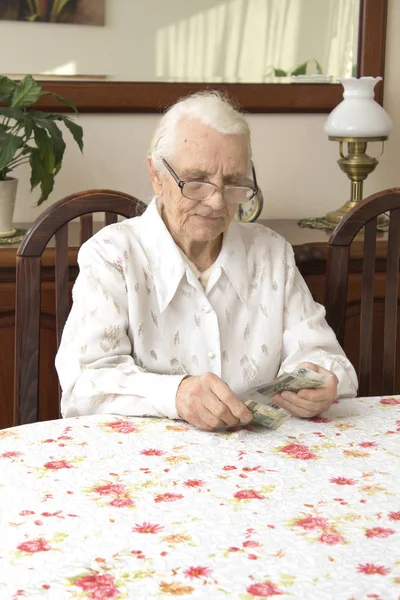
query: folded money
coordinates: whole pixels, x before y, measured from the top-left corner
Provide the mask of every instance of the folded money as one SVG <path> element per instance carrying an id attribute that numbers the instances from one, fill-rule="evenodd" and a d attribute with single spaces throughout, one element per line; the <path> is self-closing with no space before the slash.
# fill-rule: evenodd
<path id="1" fill-rule="evenodd" d="M 276 429 L 286 421 L 289 417 L 291 413 L 273 403 L 273 399 L 275 395 L 285 391 L 297 392 L 302 389 L 316 389 L 323 386 L 331 375 L 320 374 L 303 367 L 297 369 L 290 373 L 284 373 L 272 382 L 265 384 L 246 393 L 243 400 L 246 405 L 253 414 L 253 421 L 271 429 Z"/>
<path id="2" fill-rule="evenodd" d="M 253 414 L 253 418 L 252 422 L 257 423 L 271 429 L 277 429 L 290 417 L 290 413 L 276 405 L 272 404 L 269 406 L 259 403 L 254 400 L 247 399 L 243 402 Z"/>

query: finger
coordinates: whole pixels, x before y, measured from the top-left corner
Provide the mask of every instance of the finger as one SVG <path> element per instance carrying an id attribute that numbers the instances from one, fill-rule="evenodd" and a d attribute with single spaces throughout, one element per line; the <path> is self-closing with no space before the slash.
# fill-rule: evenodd
<path id="1" fill-rule="evenodd" d="M 299 407 L 295 405 L 290 402 L 285 400 L 279 395 L 274 401 L 277 405 L 284 409 L 292 415 L 299 417 L 306 418 L 310 418 L 320 413 L 316 411 L 310 411 Z"/>
<path id="2" fill-rule="evenodd" d="M 217 398 L 219 398 L 229 409 L 232 414 L 238 419 L 244 421 L 251 421 L 253 417 L 251 412 L 242 401 L 241 402 L 227 384 L 218 378 L 210 378 L 210 385 L 211 389 Z"/>
<path id="3" fill-rule="evenodd" d="M 192 425 L 200 429 L 209 430 L 213 429 L 212 425 L 209 424 L 202 419 L 198 413 L 198 405 L 201 405 L 201 401 L 198 401 L 190 405 L 184 404 L 181 409 L 179 413 L 179 417 L 187 422 Z"/>
<path id="4" fill-rule="evenodd" d="M 306 368 L 312 371 L 331 376 L 334 381 L 338 382 L 338 380 L 336 374 L 329 370 L 321 366 L 314 363 L 308 362 L 302 362 L 297 365 L 296 368 Z M 330 381 L 329 379 L 327 382 Z"/>
<path id="5" fill-rule="evenodd" d="M 331 371 L 320 366 L 318 368 L 320 373 L 331 376 L 332 379 L 337 383 L 338 383 L 338 379 L 335 373 Z M 327 383 L 331 380 L 329 378 L 326 383 Z"/>
<path id="6" fill-rule="evenodd" d="M 283 401 L 287 402 L 289 405 L 298 410 L 309 412 L 314 412 L 320 408 L 320 404 L 316 405 L 316 403 L 306 399 L 300 397 L 295 393 L 286 391 L 281 393 L 281 397 Z"/>
<path id="7" fill-rule="evenodd" d="M 215 416 L 229 426 L 234 426 L 240 424 L 240 419 L 233 415 L 229 407 L 216 396 L 212 392 L 203 399 L 203 405 Z"/>
<path id="8" fill-rule="evenodd" d="M 185 421 L 199 429 L 209 431 L 213 430 L 213 427 L 200 418 L 196 411 L 188 411 L 187 415 L 182 417 Z"/>
<path id="9" fill-rule="evenodd" d="M 326 393 L 315 399 L 303 398 L 296 393 L 285 391 L 281 393 L 283 399 L 302 409 L 315 410 L 323 410 L 325 406 L 330 406 L 334 398 L 329 394 Z"/>
<path id="10" fill-rule="evenodd" d="M 326 399 L 321 402 L 315 402 L 303 399 L 293 392 L 283 392 L 274 398 L 274 401 L 281 407 L 298 416 L 305 417 L 314 416 L 323 412 L 328 409 L 331 404 L 331 400 Z"/>
<path id="11" fill-rule="evenodd" d="M 305 388 L 297 392 L 300 397 L 311 400 L 316 401 L 323 401 L 327 399 L 335 400 L 337 396 L 337 392 L 338 380 L 335 374 L 328 371 L 327 373 L 331 375 L 331 376 L 325 383 L 321 388 Z"/>
<path id="12" fill-rule="evenodd" d="M 212 429 L 217 429 L 221 428 L 226 427 L 226 422 L 216 416 L 203 404 L 199 403 L 196 407 L 197 416 Z"/>
<path id="13" fill-rule="evenodd" d="M 206 431 L 212 431 L 213 429 L 213 427 L 212 427 L 206 423 L 197 415 L 196 423 L 195 424 L 193 423 L 198 429 Z"/>
<path id="14" fill-rule="evenodd" d="M 302 362 L 296 365 L 296 369 L 303 368 L 307 368 L 307 369 L 315 372 L 319 372 L 320 367 L 314 363 L 310 362 Z"/>
<path id="15" fill-rule="evenodd" d="M 315 389 L 303 389 L 298 391 L 297 396 L 305 400 L 316 403 L 322 403 L 326 401 L 333 401 L 336 397 L 336 386 L 330 387 L 326 387 Z"/>

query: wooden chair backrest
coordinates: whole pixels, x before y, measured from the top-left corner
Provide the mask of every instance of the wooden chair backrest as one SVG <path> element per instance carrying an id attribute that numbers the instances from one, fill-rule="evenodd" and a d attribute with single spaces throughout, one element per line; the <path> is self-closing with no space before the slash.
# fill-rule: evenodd
<path id="1" fill-rule="evenodd" d="M 68 225 L 73 219 L 80 218 L 80 246 L 93 235 L 93 213 L 105 212 L 105 225 L 116 223 L 119 215 L 128 218 L 138 216 L 144 212 L 146 205 L 135 197 L 120 192 L 109 190 L 90 190 L 71 195 L 52 205 L 41 214 L 25 235 L 17 252 L 16 273 L 15 359 L 14 408 L 14 425 L 34 422 L 38 421 L 39 400 L 40 311 L 41 303 L 41 261 L 43 252 L 52 237 L 55 236 L 55 254 L 56 344 L 58 348 L 70 307 L 68 256 Z M 59 388 L 58 399 L 58 415 L 59 411 L 61 393 Z"/>
<path id="2" fill-rule="evenodd" d="M 400 187 L 382 191 L 361 201 L 343 218 L 334 231 L 328 243 L 328 261 L 326 283 L 326 299 L 327 321 L 335 332 L 342 346 L 344 342 L 349 267 L 350 263 L 350 246 L 356 235 L 364 228 L 364 243 L 360 323 L 359 372 L 359 396 L 370 396 L 371 385 L 372 335 L 374 304 L 374 287 L 377 223 L 377 219 L 380 214 L 387 213 L 390 218 L 386 263 L 386 285 L 383 342 L 383 355 L 382 394 L 393 394 L 395 390 L 396 367 L 400 368 L 396 363 L 397 333 L 398 321 L 400 232 Z"/>

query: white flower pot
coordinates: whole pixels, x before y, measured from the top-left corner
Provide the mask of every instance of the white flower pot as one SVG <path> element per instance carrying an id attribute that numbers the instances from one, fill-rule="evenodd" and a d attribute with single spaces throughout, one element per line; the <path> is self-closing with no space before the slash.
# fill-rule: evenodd
<path id="1" fill-rule="evenodd" d="M 15 202 L 16 198 L 18 179 L 10 178 L 0 182 L 0 238 L 11 237 L 16 234 L 16 229 L 12 228 L 12 224 Z"/>

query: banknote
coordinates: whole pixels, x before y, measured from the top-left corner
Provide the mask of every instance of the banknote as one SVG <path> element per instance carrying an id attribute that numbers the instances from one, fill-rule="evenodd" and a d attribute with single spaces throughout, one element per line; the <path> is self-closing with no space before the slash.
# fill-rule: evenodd
<path id="1" fill-rule="evenodd" d="M 253 400 L 245 400 L 244 402 L 249 409 L 253 414 L 253 418 L 252 422 L 256 423 L 271 429 L 277 429 L 289 418 L 290 414 L 285 410 L 273 404 L 269 406 L 261 404 Z"/>
<path id="2" fill-rule="evenodd" d="M 253 414 L 253 421 L 271 429 L 276 429 L 286 421 L 289 417 L 291 413 L 273 403 L 273 399 L 275 395 L 283 391 L 291 391 L 296 392 L 302 389 L 315 389 L 323 386 L 331 375 L 320 374 L 303 367 L 297 369 L 290 373 L 284 373 L 272 382 L 263 385 L 247 392 L 244 396 L 243 401 Z"/>

